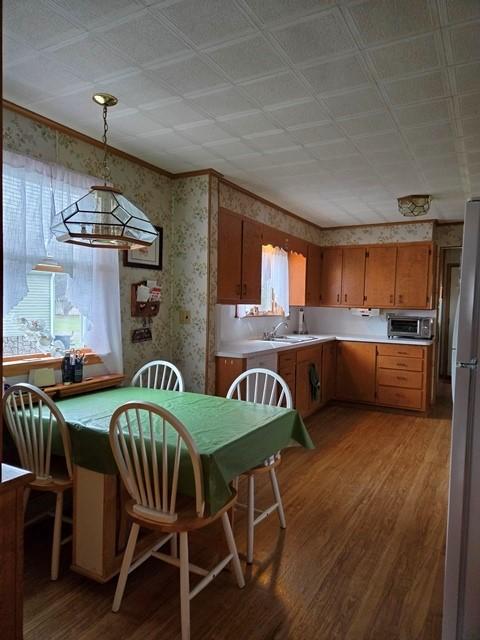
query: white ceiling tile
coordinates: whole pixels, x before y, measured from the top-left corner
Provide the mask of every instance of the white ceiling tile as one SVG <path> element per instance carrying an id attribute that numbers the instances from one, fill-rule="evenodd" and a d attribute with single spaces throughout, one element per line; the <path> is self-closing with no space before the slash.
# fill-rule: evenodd
<path id="1" fill-rule="evenodd" d="M 324 121 L 330 118 L 318 103 L 314 99 L 269 110 L 269 114 L 283 126 L 293 126 Z"/>
<path id="2" fill-rule="evenodd" d="M 444 122 L 446 123 L 430 124 L 410 129 L 406 129 L 402 132 L 412 147 L 414 148 L 425 144 L 437 142 L 437 141 L 452 138 L 456 135 L 450 122 Z"/>
<path id="3" fill-rule="evenodd" d="M 269 22 L 295 18 L 334 4 L 336 0 L 244 0 L 249 7 L 259 18 L 265 22 Z"/>
<path id="4" fill-rule="evenodd" d="M 202 109 L 214 117 L 221 117 L 254 110 L 257 106 L 244 96 L 236 89 L 229 87 L 224 89 L 218 90 L 205 95 L 195 97 L 189 100 L 193 105 Z"/>
<path id="5" fill-rule="evenodd" d="M 108 92 L 118 97 L 120 104 L 135 107 L 140 107 L 168 100 L 175 97 L 173 93 L 162 86 L 148 71 L 144 72 L 137 71 L 126 76 L 106 81 L 102 81 L 95 89 Z"/>
<path id="6" fill-rule="evenodd" d="M 369 83 L 369 78 L 362 65 L 359 58 L 355 56 L 348 56 L 348 57 L 325 62 L 306 68 L 302 68 L 302 73 L 311 85 L 316 93 L 320 94 L 337 91 L 363 85 Z"/>
<path id="7" fill-rule="evenodd" d="M 36 51 L 27 44 L 15 39 L 4 33 L 3 36 L 3 64 L 4 68 L 13 64 L 15 64 L 27 58 L 31 58 L 36 55 Z"/>
<path id="8" fill-rule="evenodd" d="M 73 37 L 81 35 L 84 31 L 68 20 L 49 3 L 45 0 L 4 0 L 3 7 L 4 32 L 16 36 L 35 48 L 41 48 L 55 44 Z"/>
<path id="9" fill-rule="evenodd" d="M 268 156 L 272 159 L 272 164 L 279 164 L 277 165 L 294 163 L 311 160 L 312 156 L 304 150 L 300 148 L 300 149 L 283 150 L 275 151 L 268 152 Z"/>
<path id="10" fill-rule="evenodd" d="M 480 150 L 480 134 L 476 134 L 478 135 L 467 137 L 462 139 L 464 146 L 467 151 Z M 480 129 L 476 130 L 480 132 Z"/>
<path id="11" fill-rule="evenodd" d="M 389 113 L 385 112 L 381 113 L 377 113 L 351 118 L 339 120 L 338 124 L 345 130 L 348 135 L 359 135 L 387 131 L 395 129 L 395 124 Z"/>
<path id="12" fill-rule="evenodd" d="M 449 155 L 435 156 L 425 157 L 417 157 L 416 160 L 417 164 L 423 169 L 434 168 L 438 168 L 446 166 L 451 167 L 458 167 L 458 158 L 456 154 L 451 154 Z"/>
<path id="13" fill-rule="evenodd" d="M 52 94 L 39 87 L 32 88 L 32 86 L 21 81 L 17 76 L 10 73 L 9 70 L 5 70 L 2 79 L 2 92 L 5 99 L 18 104 L 27 105 L 35 104 L 36 101 L 42 101 L 52 97 Z"/>
<path id="14" fill-rule="evenodd" d="M 219 160 L 218 156 L 203 146 L 197 145 L 190 145 L 192 146 L 177 149 L 171 151 L 171 154 L 180 158 L 188 158 L 189 161 L 204 168 L 210 167 L 214 168 L 213 165 Z"/>
<path id="15" fill-rule="evenodd" d="M 365 151 L 364 154 L 373 165 L 376 166 L 386 164 L 394 164 L 406 162 L 410 159 L 410 156 L 404 148 L 396 148 L 396 149 L 373 151 Z"/>
<path id="16" fill-rule="evenodd" d="M 365 136 L 354 139 L 355 145 L 359 148 L 361 152 L 378 151 L 390 149 L 394 149 L 403 147 L 403 142 L 401 136 L 396 132 L 387 132 L 385 133 L 381 133 L 374 135 Z"/>
<path id="17" fill-rule="evenodd" d="M 274 149 L 283 149 L 298 146 L 298 144 L 289 135 L 284 132 L 276 132 L 276 133 L 248 136 L 245 138 L 250 146 L 256 150 L 262 152 L 268 151 Z"/>
<path id="18" fill-rule="evenodd" d="M 314 157 L 319 159 L 343 157 L 357 154 L 357 150 L 351 142 L 347 140 L 340 140 L 311 146 L 308 146 L 309 153 Z"/>
<path id="19" fill-rule="evenodd" d="M 468 93 L 480 90 L 480 62 L 476 62 L 465 65 L 454 67 L 456 87 L 458 93 Z"/>
<path id="20" fill-rule="evenodd" d="M 359 113 L 383 109 L 385 105 L 375 88 L 371 87 L 367 87 L 339 95 L 326 97 L 323 100 L 327 107 L 335 117 L 339 117 L 353 115 Z"/>
<path id="21" fill-rule="evenodd" d="M 285 68 L 286 64 L 273 48 L 262 36 L 259 35 L 252 38 L 231 44 L 226 45 L 207 52 L 209 56 L 232 80 L 237 81 L 262 75 L 270 74 Z"/>
<path id="22" fill-rule="evenodd" d="M 97 139 L 100 135 L 102 124 L 102 109 L 91 100 L 92 90 L 89 86 L 79 91 L 60 98 L 56 95 L 48 100 L 36 103 L 32 105 L 32 109 L 36 112 L 43 114 L 60 123 L 78 127 L 78 123 L 84 123 L 88 122 L 93 123 L 92 135 Z M 111 132 L 116 134 L 121 132 L 112 123 Z M 120 104 L 114 108 L 124 112 L 125 105 Z M 110 109 L 109 116 L 115 114 Z"/>
<path id="23" fill-rule="evenodd" d="M 438 101 L 404 107 L 395 109 L 395 113 L 401 126 L 414 126 L 437 121 L 448 120 L 450 119 L 449 105 L 447 99 Z"/>
<path id="24" fill-rule="evenodd" d="M 368 54 L 380 78 L 388 78 L 400 76 L 412 73 L 418 73 L 438 67 L 440 63 L 435 44 L 435 39 L 433 34 L 427 34 L 427 35 L 369 50 Z"/>
<path id="25" fill-rule="evenodd" d="M 102 40 L 119 49 L 140 65 L 188 51 L 187 45 L 159 22 L 154 19 L 147 13 L 141 13 L 130 17 L 126 20 L 101 32 Z"/>
<path id="26" fill-rule="evenodd" d="M 242 85 L 247 94 L 264 106 L 273 105 L 295 100 L 308 96 L 309 92 L 304 87 L 291 72 L 286 72 L 268 78 L 264 78 L 248 82 Z"/>
<path id="27" fill-rule="evenodd" d="M 255 170 L 269 166 L 273 165 L 271 158 L 264 155 L 258 152 L 253 153 L 253 149 L 251 153 L 235 157 L 231 160 L 232 164 L 236 165 L 242 169 L 249 170 Z"/>
<path id="28" fill-rule="evenodd" d="M 90 80 L 95 81 L 106 76 L 133 70 L 132 64 L 119 56 L 117 52 L 97 41 L 90 36 L 74 43 L 59 47 L 54 50 L 49 52 L 50 57 L 59 63 L 70 67 L 72 71 Z"/>
<path id="29" fill-rule="evenodd" d="M 151 109 L 145 110 L 145 114 L 158 122 L 164 127 L 178 126 L 196 123 L 209 120 L 202 114 L 195 110 L 184 101 L 180 101 L 157 107 Z"/>
<path id="30" fill-rule="evenodd" d="M 418 158 L 423 157 L 438 156 L 442 156 L 446 154 L 456 154 L 456 149 L 455 144 L 453 140 L 444 140 L 433 143 L 421 145 L 416 146 L 414 150 L 414 155 Z"/>
<path id="31" fill-rule="evenodd" d="M 480 59 L 480 47 L 479 43 L 480 25 L 480 21 L 451 29 L 450 34 L 450 39 L 453 55 L 454 63 L 468 62 Z"/>
<path id="32" fill-rule="evenodd" d="M 252 26 L 242 13 L 233 3 L 222 0 L 182 0 L 179 2 L 162 7 L 159 11 L 164 15 L 193 42 L 198 45 L 205 45 L 247 33 L 253 30 Z"/>
<path id="33" fill-rule="evenodd" d="M 400 105 L 413 103 L 445 96 L 449 94 L 449 90 L 447 82 L 443 74 L 439 70 L 431 73 L 422 75 L 388 82 L 384 84 L 384 89 L 391 103 L 395 105 Z"/>
<path id="34" fill-rule="evenodd" d="M 354 50 L 354 43 L 340 13 L 325 11 L 315 16 L 311 16 L 288 26 L 271 30 L 275 37 L 294 63 L 298 63 L 313 59 Z"/>
<path id="35" fill-rule="evenodd" d="M 155 133 L 150 133 L 144 137 L 139 137 L 138 140 L 146 147 L 169 151 L 182 147 L 186 147 L 190 142 L 179 132 L 172 130 L 162 130 Z"/>
<path id="36" fill-rule="evenodd" d="M 480 93 L 477 93 L 469 95 L 461 96 L 459 98 L 460 114 L 462 118 L 474 117 L 480 115 Z"/>
<path id="37" fill-rule="evenodd" d="M 368 45 L 400 38 L 432 30 L 436 25 L 428 0 L 403 0 L 399 1 L 385 0 L 367 0 L 351 6 L 347 10 L 352 17 L 364 43 Z"/>
<path id="38" fill-rule="evenodd" d="M 204 144 L 221 140 L 230 139 L 231 137 L 228 133 L 215 124 L 200 124 L 202 125 L 189 126 L 186 128 L 177 128 L 185 138 L 196 144 Z"/>
<path id="39" fill-rule="evenodd" d="M 111 127 L 119 130 L 128 135 L 133 135 L 146 134 L 161 129 L 161 125 L 145 115 L 139 112 L 133 112 L 123 116 L 115 117 L 115 113 L 110 112 L 109 123 Z"/>
<path id="40" fill-rule="evenodd" d="M 226 81 L 217 73 L 201 60 L 199 56 L 193 56 L 180 60 L 171 62 L 150 68 L 152 74 L 159 79 L 165 82 L 176 90 L 181 94 L 185 94 L 201 90 L 205 90 L 225 85 Z"/>
<path id="41" fill-rule="evenodd" d="M 237 136 L 242 136 L 255 133 L 264 133 L 276 131 L 280 131 L 277 126 L 262 113 L 258 112 L 238 117 L 221 120 L 221 126 L 232 135 Z"/>
<path id="42" fill-rule="evenodd" d="M 18 77 L 22 78 L 22 82 L 33 87 L 37 87 L 43 91 L 54 94 L 59 92 L 66 93 L 83 87 L 88 83 L 73 74 L 62 66 L 42 55 L 38 55 L 36 58 L 16 64 L 8 69 L 8 73 L 10 77 Z"/>
<path id="43" fill-rule="evenodd" d="M 232 158 L 236 158 L 234 157 L 244 155 L 254 152 L 253 148 L 241 141 L 238 140 L 236 141 L 215 143 L 210 145 L 211 151 L 227 159 Z"/>
<path id="44" fill-rule="evenodd" d="M 480 17 L 480 2 L 477 0 L 446 0 L 448 21 L 452 23 L 459 22 L 464 22 L 473 18 Z"/>
<path id="45" fill-rule="evenodd" d="M 344 137 L 342 132 L 333 124 L 329 123 L 325 123 L 321 124 L 318 124 L 299 127 L 289 130 L 290 137 L 295 141 L 301 144 L 305 144 L 319 142 L 327 142 L 333 140 L 339 139 Z"/>
<path id="46" fill-rule="evenodd" d="M 462 120 L 461 122 L 464 136 L 475 135 L 480 131 L 480 118 L 473 118 L 472 119 Z"/>
<path id="47" fill-rule="evenodd" d="M 96 27 L 105 24 L 139 10 L 143 6 L 136 0 L 69 0 L 54 0 L 56 4 L 69 13 L 76 20 L 90 28 Z"/>

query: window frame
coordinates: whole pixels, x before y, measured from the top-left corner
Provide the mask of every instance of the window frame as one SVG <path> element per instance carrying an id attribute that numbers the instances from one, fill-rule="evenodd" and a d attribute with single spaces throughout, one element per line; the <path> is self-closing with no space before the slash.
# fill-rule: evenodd
<path id="1" fill-rule="evenodd" d="M 56 369 L 60 369 L 63 358 L 49 354 L 41 353 L 29 354 L 14 356 L 4 356 L 2 359 L 2 374 L 5 376 L 14 376 L 28 374 L 29 370 L 45 367 L 50 367 Z M 101 357 L 89 348 L 77 349 L 81 354 L 85 354 L 86 358 L 86 366 L 103 363 Z"/>

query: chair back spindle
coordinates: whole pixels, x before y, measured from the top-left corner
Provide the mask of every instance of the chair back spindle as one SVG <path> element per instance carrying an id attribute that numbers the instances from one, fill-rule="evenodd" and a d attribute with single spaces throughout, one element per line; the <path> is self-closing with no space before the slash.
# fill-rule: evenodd
<path id="1" fill-rule="evenodd" d="M 131 382 L 132 386 L 136 386 L 144 388 L 178 391 L 184 391 L 184 382 L 183 377 L 180 371 L 176 366 L 169 362 L 161 360 L 154 360 L 142 366 L 134 375 Z"/>
<path id="2" fill-rule="evenodd" d="M 176 508 L 181 457 L 188 455 L 193 472 L 195 491 L 195 504 L 197 515 L 202 518 L 204 514 L 204 500 L 202 466 L 197 448 L 191 436 L 183 424 L 167 410 L 153 403 L 132 401 L 126 403 L 117 409 L 111 418 L 109 434 L 113 454 L 122 479 L 129 493 L 135 502 L 133 510 L 146 518 L 162 523 L 176 522 L 177 516 Z"/>
<path id="3" fill-rule="evenodd" d="M 3 399 L 3 407 L 6 424 L 16 447 L 23 467 L 35 473 L 37 482 L 50 482 L 52 478 L 50 473 L 52 449 L 52 441 L 54 430 L 58 430 L 62 443 L 68 477 L 72 478 L 71 446 L 68 428 L 62 415 L 51 398 L 42 390 L 28 383 L 19 383 L 10 387 L 5 393 Z"/>
<path id="4" fill-rule="evenodd" d="M 262 368 L 254 368 L 246 371 L 241 374 L 234 380 L 227 393 L 227 398 L 234 399 L 243 400 L 260 404 L 289 408 L 293 408 L 293 402 L 291 392 L 285 380 L 278 373 Z"/>

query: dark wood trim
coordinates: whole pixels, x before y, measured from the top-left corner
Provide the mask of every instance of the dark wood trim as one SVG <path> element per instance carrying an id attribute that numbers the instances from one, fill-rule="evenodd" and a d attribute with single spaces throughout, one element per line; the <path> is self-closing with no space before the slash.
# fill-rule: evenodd
<path id="1" fill-rule="evenodd" d="M 251 191 L 234 183 L 234 182 L 222 177 L 220 182 L 252 198 L 289 216 L 313 227 L 319 230 L 324 230 L 325 228 L 320 226 L 315 223 L 310 221 L 271 201 L 258 195 Z"/>
<path id="2" fill-rule="evenodd" d="M 400 220 L 396 222 L 375 223 L 371 223 L 351 225 L 340 226 L 326 227 L 321 227 L 321 231 L 328 231 L 348 229 L 354 228 L 365 227 L 381 227 L 388 226 L 407 225 L 427 223 L 434 223 L 435 225 L 436 219 L 424 219 L 422 220 Z"/>
<path id="3" fill-rule="evenodd" d="M 444 322 L 442 326 L 440 341 L 440 351 L 439 374 L 439 378 L 446 379 L 452 378 L 447 370 L 448 358 L 448 340 L 450 325 L 450 313 L 449 315 L 451 293 L 452 271 L 453 268 L 460 268 L 460 263 L 456 262 L 454 263 L 446 263 L 444 266 L 444 275 L 445 281 L 442 292 L 443 296 L 445 313 L 444 314 Z"/>
<path id="4" fill-rule="evenodd" d="M 439 226 L 450 225 L 448 226 L 457 225 L 463 225 L 465 221 L 461 220 L 462 221 L 454 220 L 450 221 L 446 220 L 435 220 L 436 225 Z"/>
<path id="5" fill-rule="evenodd" d="M 47 126 L 54 130 L 85 142 L 99 148 L 103 148 L 102 142 L 65 125 L 64 125 L 7 100 L 2 100 L 2 107 L 34 121 Z M 170 172 L 137 157 L 109 145 L 109 152 L 117 156 L 142 166 L 161 175 L 171 178 L 175 175 Z"/>
<path id="6" fill-rule="evenodd" d="M 208 169 L 203 169 L 184 172 L 172 174 L 172 179 L 178 179 L 190 177 L 198 176 L 202 175 L 215 176 L 222 180 L 223 174 L 219 173 L 219 172 L 212 168 L 206 168 Z"/>

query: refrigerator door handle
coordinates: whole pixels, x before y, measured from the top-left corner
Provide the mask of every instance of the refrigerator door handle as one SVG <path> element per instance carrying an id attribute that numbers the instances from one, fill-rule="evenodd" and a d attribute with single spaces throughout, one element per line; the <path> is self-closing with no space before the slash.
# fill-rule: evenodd
<path id="1" fill-rule="evenodd" d="M 475 358 L 471 358 L 468 362 L 457 362 L 457 368 L 473 369 L 477 369 L 478 363 L 477 358 L 473 357 Z"/>

